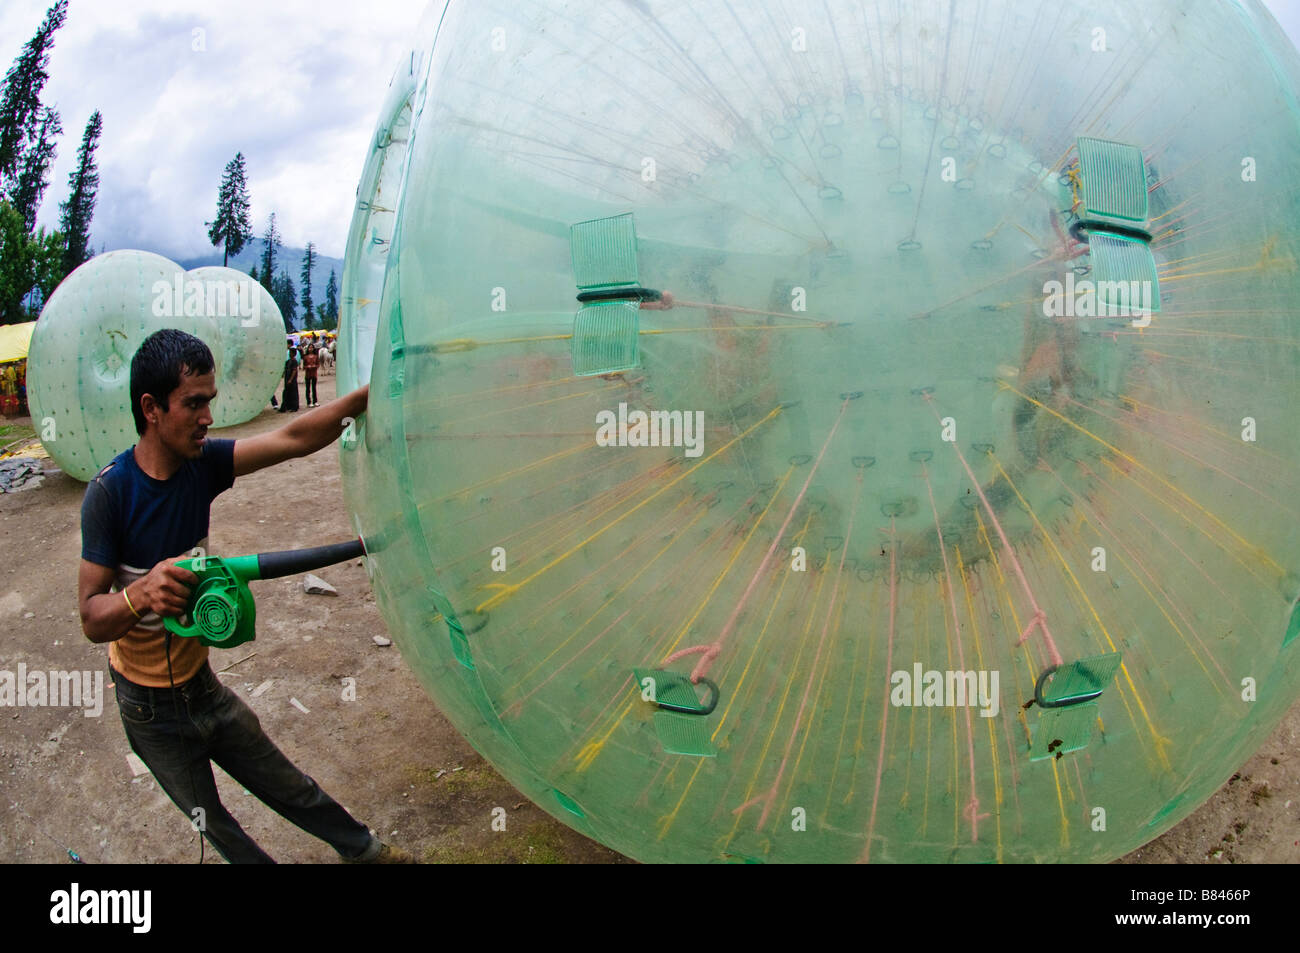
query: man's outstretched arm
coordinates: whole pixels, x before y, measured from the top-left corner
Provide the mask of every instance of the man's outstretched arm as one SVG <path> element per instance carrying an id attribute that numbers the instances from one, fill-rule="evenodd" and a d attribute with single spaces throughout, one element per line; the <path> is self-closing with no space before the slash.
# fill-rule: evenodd
<path id="1" fill-rule="evenodd" d="M 251 438 L 236 440 L 233 452 L 234 476 L 239 477 L 293 458 L 306 456 L 323 448 L 338 439 L 345 428 L 344 419 L 355 419 L 366 410 L 368 399 L 368 384 L 309 412 L 276 430 Z"/>

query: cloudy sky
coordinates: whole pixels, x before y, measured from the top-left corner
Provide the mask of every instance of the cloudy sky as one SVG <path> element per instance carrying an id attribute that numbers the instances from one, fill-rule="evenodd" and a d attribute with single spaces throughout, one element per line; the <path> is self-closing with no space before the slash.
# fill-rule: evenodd
<path id="1" fill-rule="evenodd" d="M 70 0 L 68 20 L 56 36 L 43 100 L 59 109 L 65 132 L 39 221 L 55 225 L 85 123 L 96 107 L 104 114 L 104 131 L 97 154 L 102 182 L 92 228 L 94 248 L 143 247 L 181 258 L 212 251 L 203 222 L 214 217 L 217 188 L 225 165 L 238 150 L 247 157 L 254 229 L 260 233 L 270 212 L 276 211 L 286 245 L 301 246 L 312 239 L 326 255 L 341 257 L 361 169 L 388 82 L 425 5 L 416 0 Z M 40 23 L 53 0 L 0 0 L 0 71 L 8 68 Z"/>
<path id="2" fill-rule="evenodd" d="M 65 130 L 39 221 L 54 225 L 85 123 L 94 108 L 104 113 L 104 133 L 97 154 L 102 182 L 91 234 L 94 248 L 149 248 L 179 259 L 211 252 L 203 223 L 214 215 L 216 190 L 225 165 L 237 150 L 247 156 L 255 233 L 274 210 L 286 245 L 301 246 L 311 239 L 323 254 L 341 258 L 361 168 L 390 76 L 426 5 L 422 0 L 71 0 L 67 22 L 57 35 L 43 101 L 59 108 Z M 0 5 L 0 70 L 6 69 L 38 26 L 52 0 L 4 0 Z M 1265 0 L 1292 40 L 1300 45 L 1300 0 Z"/>

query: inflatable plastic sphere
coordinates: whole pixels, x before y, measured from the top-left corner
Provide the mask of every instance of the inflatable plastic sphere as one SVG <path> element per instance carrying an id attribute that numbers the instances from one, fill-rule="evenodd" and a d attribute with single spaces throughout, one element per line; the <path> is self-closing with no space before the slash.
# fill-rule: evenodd
<path id="1" fill-rule="evenodd" d="M 350 510 L 367 542 L 377 602 L 410 667 L 473 745 L 544 809 L 616 849 L 644 861 L 1105 861 L 1138 847 L 1187 815 L 1251 755 L 1298 695 L 1300 563 L 1300 326 L 1296 319 L 1300 59 L 1258 3 L 865 3 L 704 5 L 668 0 L 534 4 L 521 11 L 456 0 L 438 5 L 394 83 L 359 200 L 344 291 L 346 373 L 372 384 L 368 414 L 342 450 Z"/>
<path id="2" fill-rule="evenodd" d="M 201 308 L 185 308 L 186 273 L 175 263 L 157 254 L 127 249 L 99 255 L 72 271 L 51 295 L 32 334 L 28 359 L 28 393 L 33 425 L 49 454 L 66 473 L 86 482 L 119 453 L 137 442 L 130 398 L 130 362 L 140 344 L 156 330 L 173 327 L 195 335 L 210 345 L 219 370 L 222 363 L 222 341 L 215 321 Z"/>
<path id="3" fill-rule="evenodd" d="M 138 442 L 130 405 L 130 361 L 145 338 L 161 328 L 178 328 L 204 340 L 216 360 L 218 399 L 212 404 L 214 427 L 227 427 L 253 418 L 266 406 L 283 373 L 286 326 L 270 294 L 247 275 L 230 268 L 206 267 L 186 272 L 167 258 L 143 251 L 123 250 L 98 256 L 79 267 L 60 284 L 47 303 L 34 330 L 29 353 L 29 399 L 38 435 L 54 460 L 67 472 L 84 482 L 120 452 Z"/>
<path id="4" fill-rule="evenodd" d="M 218 365 L 218 397 L 211 407 L 215 428 L 232 426 L 252 419 L 267 407 L 284 375 L 286 330 L 283 318 L 273 298 L 263 286 L 248 275 L 231 268 L 208 266 L 186 272 L 186 280 L 194 294 L 202 294 L 205 307 L 214 319 L 224 359 Z M 227 304 L 225 314 L 218 314 L 222 293 Z"/>

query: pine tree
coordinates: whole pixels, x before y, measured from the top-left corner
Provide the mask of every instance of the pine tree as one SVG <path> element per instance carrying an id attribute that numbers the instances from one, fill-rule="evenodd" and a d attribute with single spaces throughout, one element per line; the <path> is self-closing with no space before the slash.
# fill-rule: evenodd
<path id="1" fill-rule="evenodd" d="M 258 269 L 255 263 L 251 268 L 249 273 L 254 282 L 260 283 L 259 278 Z"/>
<path id="2" fill-rule="evenodd" d="M 300 280 L 302 288 L 300 302 L 305 326 L 313 325 L 315 316 L 313 306 L 311 290 L 311 272 L 315 265 L 317 257 L 314 247 L 314 243 L 309 241 L 305 248 L 300 275 Z"/>
<path id="3" fill-rule="evenodd" d="M 223 267 L 228 265 L 230 256 L 239 254 L 253 238 L 249 217 L 250 202 L 247 187 L 245 161 L 241 151 L 226 165 L 219 189 L 217 214 L 214 221 L 205 223 L 209 227 L 208 236 L 214 246 L 223 244 Z"/>
<path id="4" fill-rule="evenodd" d="M 296 330 L 294 322 L 296 315 L 296 293 L 293 283 L 286 270 L 282 270 L 272 281 L 272 286 L 269 290 L 285 320 L 287 330 L 291 332 Z"/>
<path id="5" fill-rule="evenodd" d="M 87 123 L 79 149 L 77 167 L 69 176 L 69 199 L 60 205 L 60 231 L 64 234 L 66 245 L 62 261 L 63 275 L 69 274 L 90 257 L 90 245 L 89 228 L 96 200 L 99 178 L 94 159 L 94 152 L 102 131 L 102 115 L 97 109 Z"/>
<path id="6" fill-rule="evenodd" d="M 29 232 L 33 230 L 41 200 L 48 184 L 48 173 L 57 151 L 55 138 L 63 133 L 58 111 L 47 107 L 42 110 L 42 118 L 34 139 L 22 158 L 22 165 L 13 188 L 9 196 L 12 203 L 22 216 Z"/>
<path id="7" fill-rule="evenodd" d="M 275 297 L 275 270 L 276 254 L 281 245 L 280 235 L 276 226 L 276 213 L 271 213 L 269 223 L 262 239 L 263 245 L 263 250 L 261 262 L 261 284 Z"/>
<path id="8" fill-rule="evenodd" d="M 332 269 L 325 289 L 325 311 L 322 317 L 322 327 L 328 330 L 333 330 L 337 328 L 338 320 L 338 284 L 334 270 Z"/>
<path id="9" fill-rule="evenodd" d="M 38 130 L 43 125 L 40 96 L 48 76 L 46 69 L 55 31 L 63 25 L 67 12 L 67 0 L 58 0 L 47 12 L 44 21 L 6 74 L 0 92 L 0 198 L 12 197 L 22 174 L 27 167 L 26 153 L 38 139 Z"/>

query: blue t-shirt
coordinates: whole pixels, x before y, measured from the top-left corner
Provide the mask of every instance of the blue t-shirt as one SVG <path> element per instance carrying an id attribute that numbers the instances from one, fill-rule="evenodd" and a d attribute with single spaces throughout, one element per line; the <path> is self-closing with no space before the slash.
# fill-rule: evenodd
<path id="1" fill-rule="evenodd" d="M 233 485 L 233 439 L 207 439 L 197 460 L 186 460 L 170 480 L 159 481 L 144 473 L 134 459 L 134 446 L 120 454 L 89 483 L 82 507 L 83 559 L 116 569 L 122 565 L 147 572 L 157 563 L 190 550 L 208 536 L 211 501 Z"/>
<path id="2" fill-rule="evenodd" d="M 88 484 L 82 507 L 82 559 L 114 570 L 114 591 L 120 590 L 146 575 L 157 563 L 186 553 L 198 546 L 207 546 L 211 501 L 233 485 L 233 440 L 207 439 L 198 459 L 186 460 L 172 478 L 161 482 L 144 473 L 134 459 L 134 447 L 120 454 Z M 124 636 L 109 644 L 111 666 L 132 682 L 152 687 L 181 684 L 194 676 L 207 660 L 208 650 L 195 638 L 176 639 L 168 652 L 161 618 L 152 612 L 146 612 Z"/>

